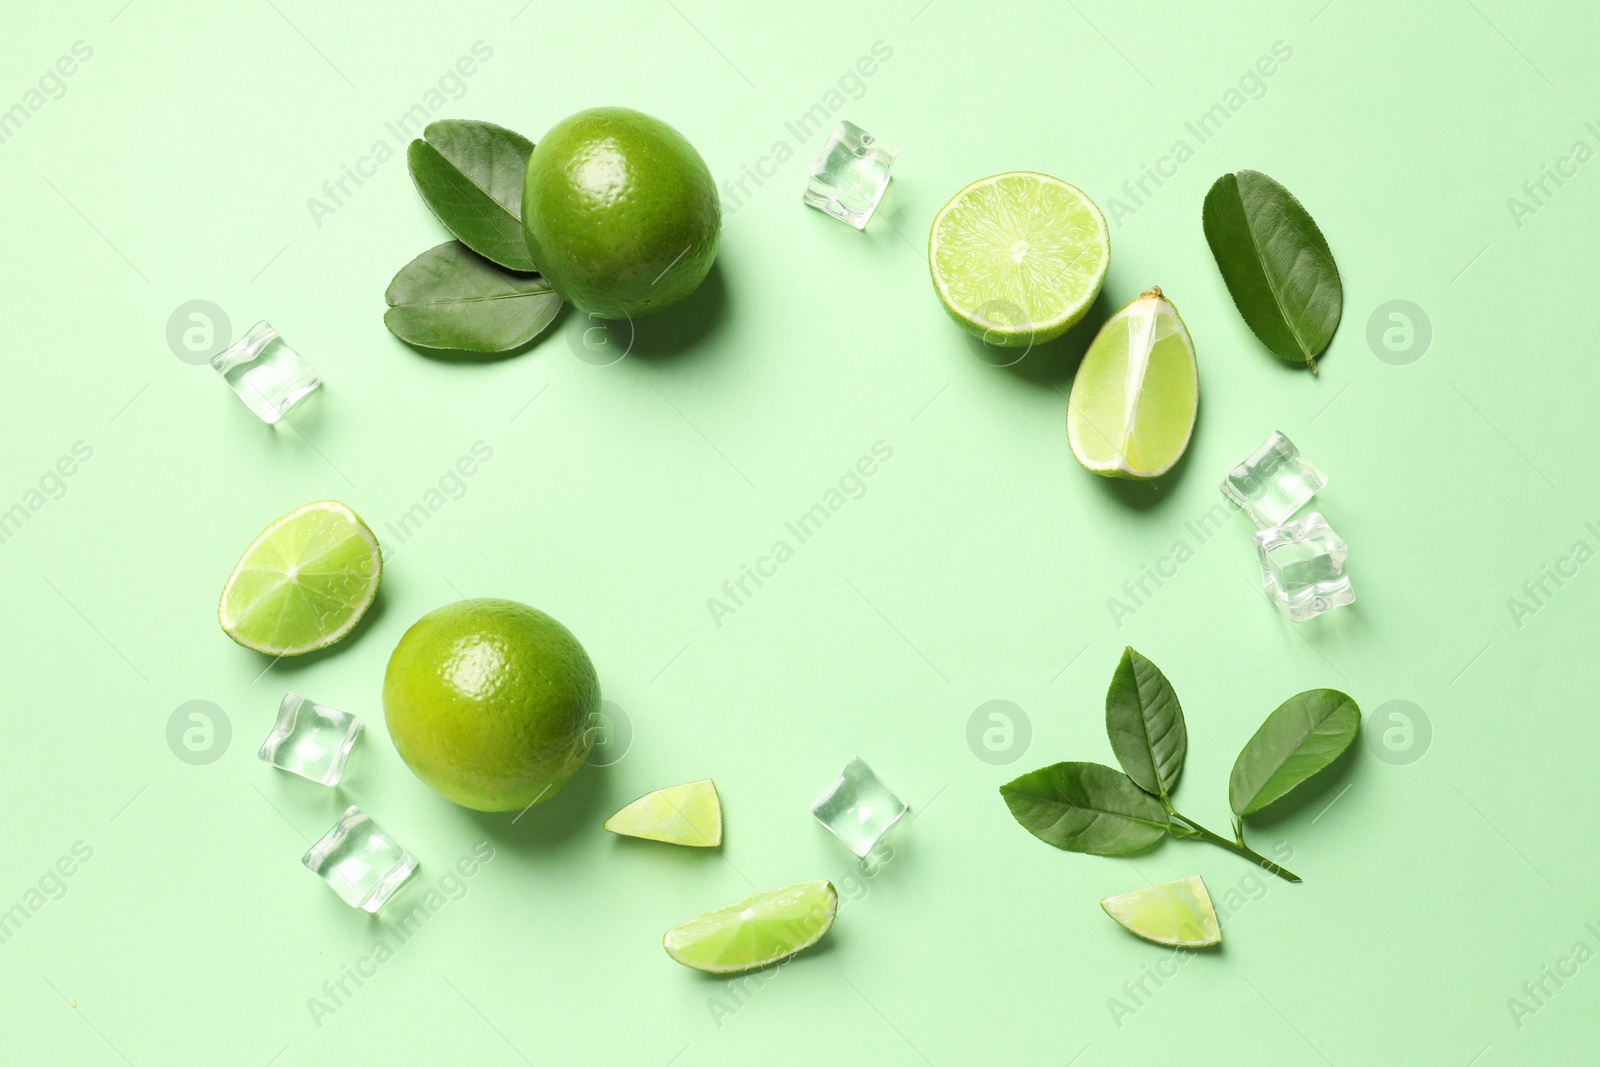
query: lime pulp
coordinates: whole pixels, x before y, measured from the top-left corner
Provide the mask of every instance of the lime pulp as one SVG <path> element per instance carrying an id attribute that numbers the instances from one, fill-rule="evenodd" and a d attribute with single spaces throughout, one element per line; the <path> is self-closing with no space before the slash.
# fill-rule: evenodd
<path id="1" fill-rule="evenodd" d="M 1101 905 L 1108 915 L 1135 935 L 1158 944 L 1174 947 L 1200 948 L 1221 944 L 1222 936 L 1219 921 L 1202 878 L 1197 875 L 1102 900 Z"/>
<path id="2" fill-rule="evenodd" d="M 1045 342 L 1061 335 L 1084 316 L 1101 288 L 1111 257 L 1106 219 L 1091 199 L 1076 187 L 1042 173 L 1013 172 L 982 179 L 959 191 L 936 216 L 930 233 L 929 260 L 936 292 L 949 314 L 964 328 L 993 346 L 1016 347 Z"/>
<path id="3" fill-rule="evenodd" d="M 1174 306 L 1157 287 L 1146 291 L 1105 323 L 1086 352 L 1074 380 L 1067 413 L 1068 440 L 1075 456 L 1086 469 L 1102 475 L 1130 478 L 1154 478 L 1169 471 L 1187 448 L 1196 419 L 1198 404 L 1198 372 L 1192 341 Z"/>
<path id="4" fill-rule="evenodd" d="M 383 566 L 378 542 L 369 527 L 347 506 L 336 501 L 319 501 L 300 507 L 270 524 L 249 546 L 225 584 L 219 607 L 219 624 L 231 639 L 248 648 L 275 656 L 298 655 L 331 645 L 351 631 L 376 597 Z"/>
<path id="5" fill-rule="evenodd" d="M 709 973 L 727 974 L 763 968 L 786 959 L 816 943 L 831 927 L 837 912 L 838 898 L 834 885 L 826 881 L 808 881 L 762 892 L 708 913 L 668 932 L 662 941 L 667 952 L 677 963 Z"/>
<path id="6" fill-rule="evenodd" d="M 604 829 L 622 835 L 694 847 L 714 847 L 721 844 L 722 826 L 720 802 L 712 779 L 705 779 L 651 792 L 620 809 L 604 823 Z"/>

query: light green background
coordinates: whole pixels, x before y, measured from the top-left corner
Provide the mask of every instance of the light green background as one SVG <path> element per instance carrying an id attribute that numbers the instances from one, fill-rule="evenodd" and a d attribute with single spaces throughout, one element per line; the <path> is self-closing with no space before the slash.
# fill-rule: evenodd
<path id="1" fill-rule="evenodd" d="M 1148 4 L 821 0 L 815 3 L 398 4 L 101 2 L 9 7 L 0 39 L 0 108 L 22 102 L 27 120 L 1 146 L 4 508 L 81 441 L 93 454 L 0 548 L 0 639 L 6 667 L 0 906 L 29 912 L 0 950 L 6 1062 L 116 1064 L 929 1062 L 1567 1064 L 1592 1055 L 1600 963 L 1562 963 L 1578 941 L 1600 952 L 1593 689 L 1600 564 L 1561 563 L 1579 540 L 1600 549 L 1592 314 L 1600 167 L 1560 163 L 1580 140 L 1599 150 L 1594 9 L 1577 3 L 1323 1 Z M 569 312 L 532 350 L 501 362 L 454 364 L 409 351 L 380 325 L 390 275 L 442 235 L 396 159 L 359 163 L 478 41 L 493 52 L 432 114 L 492 119 L 532 135 L 586 105 L 631 104 L 666 118 L 697 144 L 719 181 L 751 171 L 709 285 L 676 313 L 642 323 L 632 353 L 611 367 L 580 360 L 585 323 Z M 1006 169 L 1043 169 L 1080 185 L 1106 208 L 1182 137 L 1194 155 L 1118 223 L 1102 315 L 1156 283 L 1178 304 L 1198 344 L 1203 411 L 1187 459 L 1155 488 L 1098 481 L 1073 463 L 1062 422 L 1081 332 L 1006 369 L 947 322 L 930 287 L 922 248 L 933 213 L 965 182 Z M 1304 885 L 1267 882 L 1224 851 L 1176 840 L 1129 861 L 1057 853 L 1019 829 L 995 791 L 1014 774 L 1061 759 L 1109 760 L 1101 699 L 1124 643 L 1158 661 L 1183 696 L 1192 743 L 1179 806 L 1221 829 L 1231 759 L 1269 709 L 1301 688 L 1337 686 L 1371 712 L 1396 699 L 1424 709 L 1433 737 L 1397 754 L 1367 743 L 1253 837 L 1263 850 L 1287 841 Z M 408 624 L 434 606 L 473 594 L 519 598 L 554 613 L 582 638 L 634 734 L 627 755 L 516 822 L 451 807 L 408 774 L 385 735 L 378 692 L 386 657 Z M 339 497 L 381 534 L 481 440 L 494 455 L 391 559 L 373 620 L 331 653 L 270 666 L 218 632 L 215 599 L 237 555 L 267 521 L 310 499 Z M 1317 378 L 1277 363 L 1234 312 L 1202 237 L 1199 203 L 1216 175 L 1245 165 L 1272 173 L 1300 196 L 1326 231 L 1345 280 L 1345 318 Z M 1202 546 L 1187 528 L 1217 506 L 1219 476 L 1278 427 L 1332 476 L 1319 504 L 1350 545 L 1356 605 L 1294 628 L 1261 598 L 1247 521 L 1235 514 Z M 758 889 L 820 876 L 848 897 L 827 945 L 739 996 L 665 958 L 666 928 Z M 422 859 L 407 907 L 483 841 L 495 855 L 404 944 L 389 924 L 346 908 L 298 862 L 346 803 L 360 803 Z M 234 336 L 267 317 L 322 371 L 327 388 L 277 431 L 257 423 L 212 372 L 168 348 L 168 317 L 191 299 L 225 308 Z M 892 52 L 837 111 L 902 148 L 882 211 L 863 235 L 801 206 L 799 190 L 822 138 L 788 129 L 881 41 Z M 1099 914 L 1098 898 L 1194 872 L 1249 901 L 1225 917 L 1226 947 L 1191 961 L 1120 1019 L 1107 1002 L 1167 959 Z M 363 715 L 368 725 L 347 783 L 334 793 L 270 770 L 254 753 L 289 688 Z M 918 812 L 871 879 L 808 815 L 809 802 L 858 753 Z M 709 855 L 621 841 L 599 831 L 604 815 L 646 789 L 709 774 L 725 798 L 727 845 Z M 706 604 L 881 440 L 894 458 L 720 628 Z M 983 762 L 966 741 L 973 710 L 999 698 L 1025 710 L 1032 745 L 1007 767 Z M 232 741 L 216 762 L 191 766 L 168 748 L 168 718 L 191 699 L 223 708 Z M 1432 346 L 1406 366 L 1377 359 L 1367 322 L 1388 300 L 1412 300 L 1431 324 Z M 1292 53 L 1204 145 L 1186 130 L 1279 42 Z M 1174 574 L 1130 617 L 1114 620 L 1107 600 L 1158 564 Z M 80 40 L 93 54 L 35 112 L 26 94 Z M 1574 974 L 1519 1019 L 1507 1003 L 1547 966 Z M 358 164 L 372 176 L 318 220 L 307 201 Z M 1507 604 L 1548 567 L 1573 575 L 1520 619 Z M 372 975 L 319 1021 L 307 1001 L 360 965 Z M 1559 164 L 1565 181 L 1518 221 L 1506 201 Z M 93 855 L 58 884 L 45 873 L 75 846 Z M 1176 571 L 1161 562 L 1181 539 L 1196 550 Z"/>

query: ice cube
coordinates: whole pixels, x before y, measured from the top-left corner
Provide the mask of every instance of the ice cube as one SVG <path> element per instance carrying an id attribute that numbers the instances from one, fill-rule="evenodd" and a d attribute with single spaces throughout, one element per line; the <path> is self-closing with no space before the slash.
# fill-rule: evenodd
<path id="1" fill-rule="evenodd" d="M 369 816 L 358 807 L 349 806 L 337 824 L 304 855 L 303 864 L 322 878 L 348 905 L 370 912 L 378 911 L 418 867 L 416 858 L 398 844 Z"/>
<path id="2" fill-rule="evenodd" d="M 1263 585 L 1284 616 L 1295 622 L 1305 621 L 1335 607 L 1352 603 L 1356 597 L 1344 568 L 1348 554 L 1347 545 L 1328 525 L 1320 512 L 1311 512 L 1303 518 L 1258 531 L 1253 535 L 1259 550 Z"/>
<path id="3" fill-rule="evenodd" d="M 841 121 L 830 136 L 821 155 L 813 167 L 803 196 L 804 202 L 860 230 L 865 228 L 886 191 L 890 179 L 889 170 L 897 156 L 897 149 L 880 141 L 849 121 Z"/>
<path id="4" fill-rule="evenodd" d="M 259 758 L 279 768 L 327 786 L 336 786 L 339 782 L 362 725 L 357 717 L 342 710 L 319 704 L 290 691 L 282 700 L 277 722 L 258 752 Z"/>
<path id="5" fill-rule="evenodd" d="M 300 401 L 320 386 L 320 379 L 295 350 L 288 345 L 268 322 L 260 321 L 241 340 L 211 359 L 211 364 L 251 411 L 266 423 L 273 424 L 280 420 Z"/>
<path id="6" fill-rule="evenodd" d="M 1293 443 L 1279 431 L 1274 431 L 1260 447 L 1228 474 L 1221 484 L 1222 491 L 1252 518 L 1258 527 L 1265 529 L 1285 522 L 1309 502 L 1327 483 L 1327 478 L 1318 468 L 1302 457 Z"/>
<path id="7" fill-rule="evenodd" d="M 837 780 L 812 806 L 812 814 L 858 857 L 866 857 L 884 834 L 908 809 L 906 804 L 887 787 L 864 761 L 855 756 L 847 765 Z"/>

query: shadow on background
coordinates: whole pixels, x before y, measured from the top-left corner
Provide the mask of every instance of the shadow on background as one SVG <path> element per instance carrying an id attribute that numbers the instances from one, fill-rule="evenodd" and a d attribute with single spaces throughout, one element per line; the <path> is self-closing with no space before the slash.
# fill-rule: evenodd
<path id="1" fill-rule="evenodd" d="M 631 354 L 646 360 L 670 359 L 680 356 L 703 345 L 726 321 L 728 309 L 728 293 L 724 273 L 719 260 L 714 262 L 710 270 L 695 292 L 678 304 L 633 322 L 634 336 Z"/>
<path id="2" fill-rule="evenodd" d="M 482 812 L 464 808 L 460 809 L 497 847 L 502 845 L 519 851 L 546 850 L 559 847 L 578 834 L 598 832 L 601 822 L 618 805 L 612 806 L 612 784 L 606 767 L 585 766 L 553 797 L 522 812 Z"/>
<path id="3" fill-rule="evenodd" d="M 1088 348 L 1112 312 L 1106 292 L 1103 287 L 1082 319 L 1059 338 L 1033 347 L 1018 356 L 1020 350 L 999 348 L 985 343 L 979 338 L 969 334 L 969 340 L 981 359 L 992 365 L 1001 366 L 1021 380 L 1037 386 L 1063 387 L 1068 385 Z"/>
<path id="4" fill-rule="evenodd" d="M 1102 483 L 1102 489 L 1124 506 L 1137 511 L 1150 510 L 1164 503 L 1180 480 L 1190 464 L 1190 458 L 1195 450 L 1194 438 L 1200 432 L 1201 418 L 1197 411 L 1196 423 L 1189 444 L 1172 469 L 1154 480 L 1092 476 Z"/>

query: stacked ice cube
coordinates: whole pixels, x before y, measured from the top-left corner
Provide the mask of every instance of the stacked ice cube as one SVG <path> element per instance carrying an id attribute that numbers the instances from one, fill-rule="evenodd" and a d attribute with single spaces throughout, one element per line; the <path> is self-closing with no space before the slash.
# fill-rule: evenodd
<path id="1" fill-rule="evenodd" d="M 1332 608 L 1353 603 L 1355 596 L 1345 568 L 1348 548 L 1317 510 L 1296 519 L 1292 518 L 1328 483 L 1325 474 L 1302 456 L 1285 434 L 1275 430 L 1264 443 L 1225 477 L 1221 491 L 1249 515 L 1259 528 L 1253 536 L 1259 552 L 1263 587 L 1285 617 L 1296 622 L 1303 622 Z"/>

